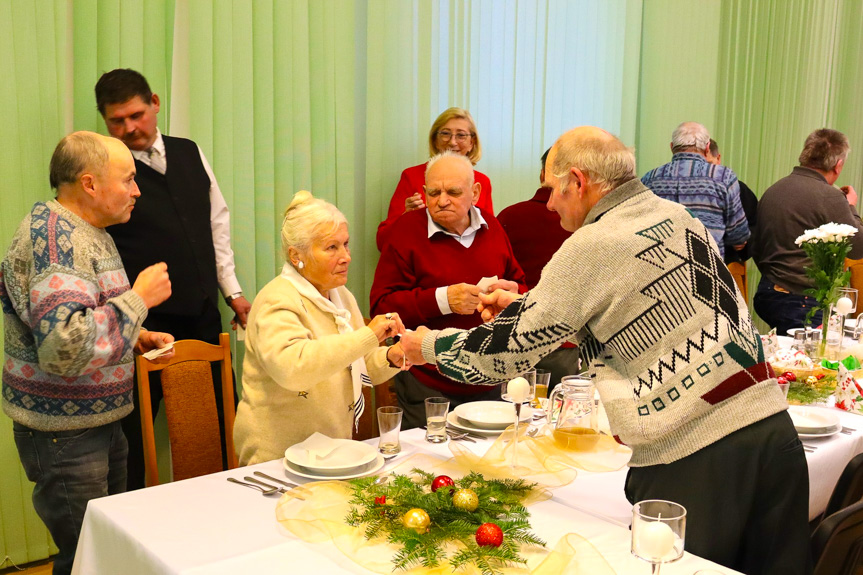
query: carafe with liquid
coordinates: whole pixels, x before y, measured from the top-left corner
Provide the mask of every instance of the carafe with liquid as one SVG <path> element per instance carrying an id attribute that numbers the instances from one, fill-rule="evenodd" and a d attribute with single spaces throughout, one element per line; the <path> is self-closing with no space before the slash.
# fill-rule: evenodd
<path id="1" fill-rule="evenodd" d="M 594 386 L 590 378 L 583 376 L 568 376 L 563 378 L 561 382 L 553 391 L 548 401 L 547 412 L 547 421 L 551 421 L 557 404 L 560 408 L 552 432 L 555 443 L 559 448 L 570 451 L 589 451 L 595 448 L 599 438 L 597 411 L 594 399 Z"/>

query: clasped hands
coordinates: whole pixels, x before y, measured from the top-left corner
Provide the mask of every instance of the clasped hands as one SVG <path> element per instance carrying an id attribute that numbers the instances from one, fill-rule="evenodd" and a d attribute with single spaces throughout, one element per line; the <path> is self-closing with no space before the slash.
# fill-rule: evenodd
<path id="1" fill-rule="evenodd" d="M 504 309 L 514 301 L 522 296 L 517 293 L 517 284 L 501 279 L 497 284 L 498 288 L 488 294 L 477 293 L 478 304 L 475 309 L 480 313 L 484 322 L 490 322 Z M 399 342 L 407 361 L 414 365 L 419 365 L 427 363 L 422 354 L 422 342 L 424 337 L 430 330 L 424 326 L 420 326 L 415 330 L 404 334 Z M 514 285 L 516 290 L 512 291 L 500 286 L 505 283 Z"/>

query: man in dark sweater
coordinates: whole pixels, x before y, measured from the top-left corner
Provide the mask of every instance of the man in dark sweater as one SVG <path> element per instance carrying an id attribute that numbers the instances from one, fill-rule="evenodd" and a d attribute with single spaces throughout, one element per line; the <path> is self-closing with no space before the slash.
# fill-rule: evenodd
<path id="1" fill-rule="evenodd" d="M 517 262 L 505 233 L 494 217 L 475 208 L 480 190 L 473 180 L 473 167 L 465 157 L 446 151 L 428 161 L 425 182 L 427 208 L 406 213 L 393 224 L 389 242 L 381 254 L 370 295 L 372 316 L 397 311 L 408 329 L 421 325 L 469 329 L 483 323 L 477 309 L 481 289 L 477 284 L 484 278 L 497 276 L 498 280 L 486 288 L 489 292 L 499 288 L 517 292 L 526 292 L 524 273 Z M 451 408 L 464 402 L 500 399 L 499 386 L 462 386 L 442 376 L 434 366 L 416 366 L 395 376 L 398 405 L 404 409 L 402 428 L 407 429 L 425 424 L 424 399 L 440 395 L 449 398 Z"/>
<path id="2" fill-rule="evenodd" d="M 540 187 L 531 199 L 509 206 L 498 214 L 498 220 L 503 227 L 510 241 L 515 257 L 525 272 L 528 289 L 533 289 L 538 282 L 543 268 L 571 234 L 562 228 L 559 214 L 546 206 L 552 191 L 546 187 Z M 551 373 L 549 391 L 565 376 L 579 373 L 578 351 L 576 346 L 569 342 L 564 342 L 561 347 L 548 354 L 537 363 L 536 368 L 545 370 Z M 545 181 L 545 162 L 550 149 L 541 156 L 540 184 Z"/>
<path id="3" fill-rule="evenodd" d="M 97 105 L 110 134 L 125 143 L 134 157 L 141 197 L 128 224 L 107 228 L 117 246 L 130 281 L 134 282 L 140 271 L 158 261 L 165 261 L 172 273 L 173 293 L 168 300 L 150 313 L 143 325 L 148 329 L 172 333 L 178 339 L 197 339 L 217 344 L 222 325 L 218 305 L 219 289 L 235 313 L 234 324 L 244 327 L 251 305 L 244 297 L 234 271 L 233 253 L 230 246 L 230 226 L 228 209 L 211 169 L 199 147 L 192 140 L 163 136 L 157 128 L 157 114 L 160 108 L 159 96 L 152 92 L 145 78 L 135 70 L 117 69 L 102 75 L 95 88 Z M 135 411 L 122 422 L 129 441 L 128 489 L 143 488 L 144 468 L 139 414 L 137 404 Z M 154 418 L 163 395 L 158 376 L 150 378 Z M 215 387 L 217 405 L 221 411 L 221 385 Z M 213 382 L 220 381 L 217 366 Z"/>
<path id="4" fill-rule="evenodd" d="M 849 142 L 845 135 L 835 130 L 824 128 L 809 134 L 799 158 L 800 165 L 765 191 L 758 206 L 758 223 L 754 236 L 752 256 L 763 276 L 753 300 L 755 310 L 764 321 L 781 333 L 791 328 L 803 326 L 806 313 L 818 303 L 811 297 L 802 295 L 805 289 L 813 287 L 812 281 L 805 275 L 805 269 L 812 262 L 794 241 L 806 231 L 831 222 L 851 225 L 861 231 L 850 239 L 853 247 L 849 257 L 856 259 L 863 257 L 863 224 L 856 208 L 857 194 L 852 186 L 837 188 L 833 186 L 841 174 L 849 149 Z M 814 318 L 814 325 L 821 323 L 821 315 L 819 311 Z"/>

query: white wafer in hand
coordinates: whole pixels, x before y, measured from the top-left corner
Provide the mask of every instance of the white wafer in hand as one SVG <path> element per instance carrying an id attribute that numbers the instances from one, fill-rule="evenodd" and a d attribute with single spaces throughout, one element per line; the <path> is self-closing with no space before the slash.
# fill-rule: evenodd
<path id="1" fill-rule="evenodd" d="M 148 360 L 152 360 L 165 354 L 172 350 L 174 346 L 174 341 L 161 348 L 151 350 L 141 355 Z"/>

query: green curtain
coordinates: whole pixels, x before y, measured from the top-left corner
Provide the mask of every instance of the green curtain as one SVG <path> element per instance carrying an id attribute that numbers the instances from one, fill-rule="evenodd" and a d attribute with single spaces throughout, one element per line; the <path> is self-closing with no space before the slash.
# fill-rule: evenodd
<path id="1" fill-rule="evenodd" d="M 759 193 L 792 168 L 806 134 L 819 126 L 832 126 L 850 135 L 853 150 L 840 183 L 859 183 L 863 170 L 863 119 L 856 88 L 863 84 L 859 30 L 863 27 L 863 4 L 851 0 L 218 0 L 0 0 L 0 70 L 6 83 L 0 94 L 6 129 L 0 161 L 0 244 L 4 251 L 15 228 L 33 202 L 50 197 L 46 166 L 58 139 L 73 129 L 106 131 L 95 107 L 93 86 L 101 73 L 120 66 L 141 70 L 163 101 L 158 124 L 165 133 L 194 138 L 209 158 L 231 210 L 233 243 L 240 282 L 251 297 L 276 274 L 282 263 L 278 233 L 284 209 L 295 191 L 305 188 L 339 206 L 350 220 L 354 258 L 349 285 L 364 311 L 378 256 L 373 239 L 402 169 L 426 160 L 428 126 L 441 111 L 452 105 L 469 108 L 476 120 L 484 151 L 478 168 L 491 177 L 496 210 L 531 196 L 538 184 L 539 156 L 565 129 L 588 122 L 612 131 L 635 148 L 641 173 L 668 160 L 670 133 L 681 120 L 702 121 L 719 140 L 725 162 Z M 51 541 L 28 502 L 32 488 L 20 469 L 8 418 L 0 415 L 0 460 L 7 471 L 0 475 L 0 554 L 20 563 L 45 557 Z M 234 355 L 240 368 L 243 346 Z"/>

